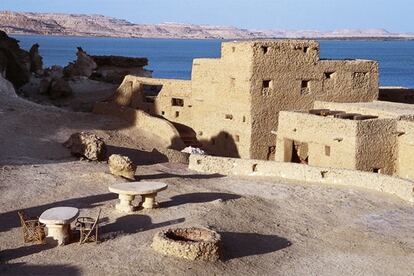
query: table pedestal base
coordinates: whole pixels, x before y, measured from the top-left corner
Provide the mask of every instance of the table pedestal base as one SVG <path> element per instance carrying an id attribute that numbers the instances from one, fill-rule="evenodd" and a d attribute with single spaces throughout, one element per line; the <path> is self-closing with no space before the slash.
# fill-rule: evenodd
<path id="1" fill-rule="evenodd" d="M 133 199 L 134 201 L 135 196 L 131 195 L 119 194 L 119 203 L 116 204 L 115 208 L 120 211 L 123 212 L 133 212 L 135 208 L 134 207 L 132 204 Z"/>
<path id="2" fill-rule="evenodd" d="M 64 245 L 70 242 L 70 224 L 65 224 L 61 225 L 55 224 L 48 224 L 50 225 L 46 225 L 47 231 L 47 237 L 49 237 L 55 240 L 57 240 L 59 246 L 60 245 Z"/>
<path id="3" fill-rule="evenodd" d="M 157 208 L 158 206 L 158 204 L 155 199 L 157 194 L 158 193 L 152 193 L 154 194 L 150 194 L 142 195 L 142 201 L 139 205 L 146 209 L 150 209 Z"/>

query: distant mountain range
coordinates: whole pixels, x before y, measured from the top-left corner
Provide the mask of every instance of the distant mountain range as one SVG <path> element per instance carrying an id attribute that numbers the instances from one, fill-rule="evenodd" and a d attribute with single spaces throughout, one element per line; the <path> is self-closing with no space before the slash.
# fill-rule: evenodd
<path id="1" fill-rule="evenodd" d="M 382 29 L 344 29 L 332 31 L 302 30 L 257 30 L 243 29 L 234 27 L 201 25 L 174 23 L 150 24 L 136 24 L 120 19 L 99 15 L 60 14 L 56 13 L 22 13 L 6 11 L 0 11 L 0 29 L 5 31 L 10 34 L 45 35 L 65 35 L 78 36 L 111 37 L 152 38 L 213 39 L 211 38 L 228 39 L 278 38 L 303 38 L 352 39 L 362 38 L 385 39 L 414 39 L 414 33 L 392 33 Z"/>

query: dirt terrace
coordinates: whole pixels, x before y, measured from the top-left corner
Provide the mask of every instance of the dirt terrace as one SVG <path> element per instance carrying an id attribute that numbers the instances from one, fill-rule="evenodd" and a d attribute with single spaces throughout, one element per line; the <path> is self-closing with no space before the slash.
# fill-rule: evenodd
<path id="1" fill-rule="evenodd" d="M 276 179 L 257 179 L 203 175 L 187 170 L 185 166 L 167 163 L 161 154 L 149 151 L 157 144 L 153 138 L 114 119 L 82 113 L 63 112 L 55 108 L 43 107 L 15 98 L 11 98 L 0 91 L 0 144 L 3 148 L 0 152 L 0 275 L 66 275 L 143 275 L 147 274 L 180 275 L 414 275 L 414 207 L 394 197 L 362 190 L 321 186 L 302 183 L 290 183 Z M 122 180 L 109 174 L 107 164 L 74 160 L 61 144 L 73 131 L 90 130 L 103 137 L 110 146 L 110 151 L 130 155 L 138 164 L 137 177 L 142 180 L 165 181 L 170 187 L 159 195 L 160 208 L 126 215 L 115 211 L 116 195 L 109 193 L 107 186 Z M 40 215 L 44 210 L 55 206 L 72 206 L 80 208 L 81 216 L 94 216 L 102 208 L 101 243 L 80 245 L 75 242 L 66 246 L 58 247 L 24 244 L 16 211 L 22 209 L 31 215 Z M 157 231 L 170 226 L 205 226 L 217 231 L 223 236 L 224 250 L 223 261 L 215 263 L 191 262 L 160 255 L 150 247 L 152 238 Z"/>

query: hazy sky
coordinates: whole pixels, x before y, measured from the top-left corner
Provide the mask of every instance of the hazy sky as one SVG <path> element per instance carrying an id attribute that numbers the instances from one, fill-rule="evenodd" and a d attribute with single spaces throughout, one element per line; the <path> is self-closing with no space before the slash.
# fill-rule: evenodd
<path id="1" fill-rule="evenodd" d="M 135 23 L 149 23 L 176 22 L 217 25 L 230 25 L 244 28 L 263 29 L 308 29 L 329 30 L 343 28 L 384 28 L 390 31 L 401 32 L 414 32 L 414 0 L 237 0 L 102 0 L 0 0 L 0 10 L 43 12 L 52 12 L 98 14 L 102 14 L 126 19 Z"/>

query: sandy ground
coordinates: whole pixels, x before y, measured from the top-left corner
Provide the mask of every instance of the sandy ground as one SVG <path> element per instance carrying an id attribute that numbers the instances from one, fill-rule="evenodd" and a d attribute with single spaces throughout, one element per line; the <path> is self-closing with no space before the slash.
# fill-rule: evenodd
<path id="1" fill-rule="evenodd" d="M 84 113 L 74 113 L 37 105 L 5 94 L 0 85 L 0 194 L 0 275 L 7 275 L 267 275 L 414 275 L 414 207 L 394 197 L 363 190 L 295 183 L 274 179 L 262 179 L 227 177 L 216 175 L 203 175 L 192 172 L 182 165 L 163 163 L 162 155 L 147 152 L 157 145 L 154 140 L 143 132 L 130 128 L 118 120 Z M 107 186 L 122 180 L 109 174 L 106 163 L 80 161 L 73 159 L 61 144 L 71 133 L 79 130 L 89 130 L 103 137 L 109 143 L 111 152 L 120 152 L 130 156 L 138 163 L 137 177 L 142 180 L 167 182 L 170 188 L 159 194 L 160 209 L 138 211 L 133 214 L 123 214 L 115 211 L 116 195 L 109 193 Z M 72 244 L 59 247 L 23 243 L 16 210 L 24 209 L 29 215 L 40 215 L 44 210 L 56 206 L 77 206 L 82 216 L 96 216 L 98 209 L 102 208 L 101 240 L 99 244 L 78 245 L 75 240 Z M 223 261 L 215 263 L 193 262 L 163 256 L 152 250 L 151 241 L 154 234 L 166 226 L 208 226 L 222 234 L 224 251 Z"/>

